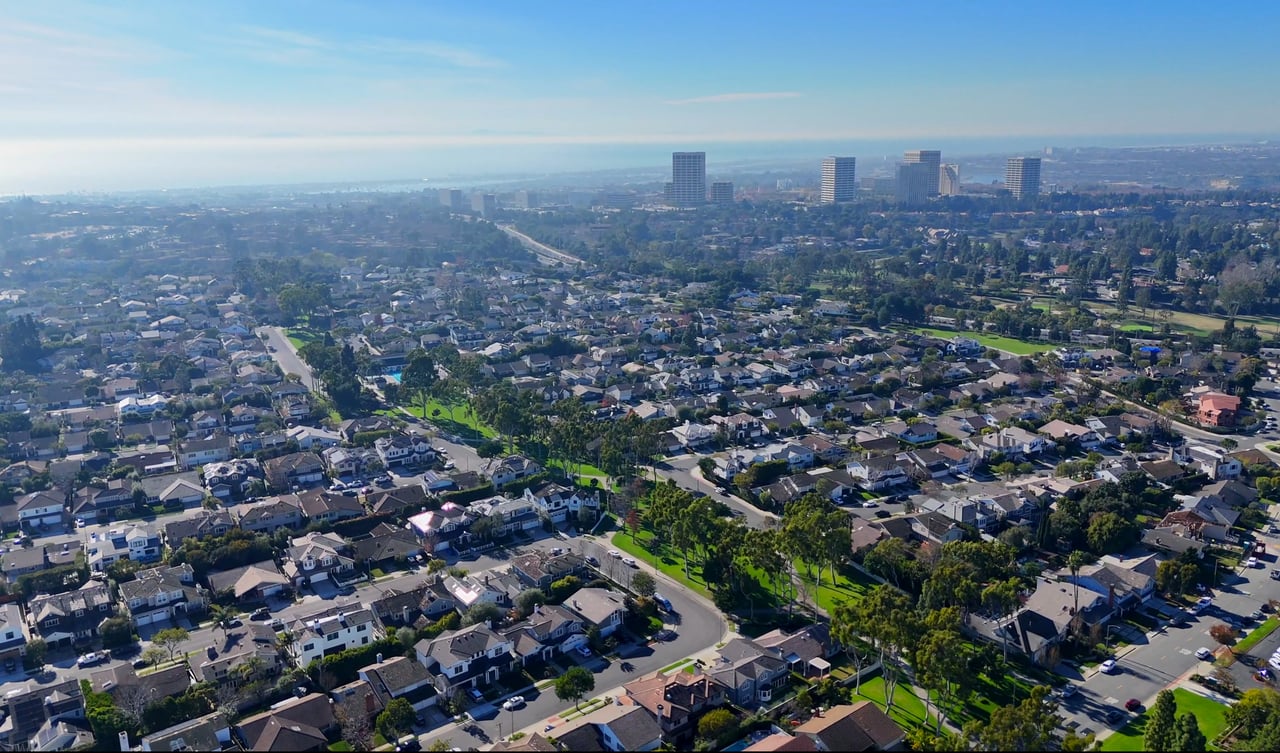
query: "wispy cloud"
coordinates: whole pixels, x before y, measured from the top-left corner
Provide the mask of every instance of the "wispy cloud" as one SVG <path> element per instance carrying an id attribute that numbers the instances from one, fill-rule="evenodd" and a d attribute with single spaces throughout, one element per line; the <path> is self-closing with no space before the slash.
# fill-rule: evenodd
<path id="1" fill-rule="evenodd" d="M 354 64 L 362 63 L 374 65 L 385 64 L 401 65 L 415 62 L 434 61 L 458 68 L 475 69 L 493 69 L 505 67 L 505 61 L 466 48 L 429 40 L 414 40 L 386 37 L 367 37 L 339 41 L 286 29 L 244 26 L 238 36 L 220 41 L 233 52 L 260 62 L 295 67 L 336 67 L 349 68 Z"/>
<path id="2" fill-rule="evenodd" d="M 804 96 L 799 92 L 790 91 L 788 92 L 749 92 L 727 93 L 675 100 L 668 100 L 664 104 L 671 105 L 713 104 L 798 98 Z"/>

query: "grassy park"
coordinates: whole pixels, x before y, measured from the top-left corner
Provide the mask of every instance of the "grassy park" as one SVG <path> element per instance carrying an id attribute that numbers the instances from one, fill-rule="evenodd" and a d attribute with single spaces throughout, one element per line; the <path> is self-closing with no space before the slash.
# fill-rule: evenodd
<path id="1" fill-rule="evenodd" d="M 947 339 L 959 336 L 970 337 L 986 347 L 1004 351 L 1017 355 L 1030 355 L 1051 350 L 1053 346 L 1045 344 L 1037 344 L 1013 338 L 976 332 L 956 331 L 931 328 L 916 328 L 911 331 L 921 334 Z"/>

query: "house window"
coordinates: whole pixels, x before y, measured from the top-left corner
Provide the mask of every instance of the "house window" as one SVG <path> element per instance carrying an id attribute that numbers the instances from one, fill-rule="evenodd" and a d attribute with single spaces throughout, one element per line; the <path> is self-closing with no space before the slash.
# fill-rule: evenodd
<path id="1" fill-rule="evenodd" d="M 75 612 L 75 616 L 77 617 L 81 617 L 85 614 L 83 609 L 77 609 Z"/>
<path id="2" fill-rule="evenodd" d="M 361 640 L 362 645 L 366 645 L 370 642 L 368 636 L 364 636 Z"/>
<path id="3" fill-rule="evenodd" d="M 105 603 L 99 605 L 98 608 L 99 611 L 108 611 L 110 605 Z"/>
<path id="4" fill-rule="evenodd" d="M 308 643 L 303 645 L 303 650 L 306 651 L 312 651 L 314 647 L 314 643 Z"/>
<path id="5" fill-rule="evenodd" d="M 357 632 L 364 632 L 367 628 L 367 624 L 362 624 L 357 627 Z"/>
<path id="6" fill-rule="evenodd" d="M 50 627 L 55 626 L 59 624 L 59 618 L 55 617 L 50 617 L 45 622 L 46 627 Z"/>

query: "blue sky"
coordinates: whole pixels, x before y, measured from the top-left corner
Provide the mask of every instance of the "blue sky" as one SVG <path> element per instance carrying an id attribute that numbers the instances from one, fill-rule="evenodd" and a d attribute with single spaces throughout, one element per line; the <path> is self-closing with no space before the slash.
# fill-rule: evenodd
<path id="1" fill-rule="evenodd" d="M 1257 135 L 1280 131 L 1280 98 L 1274 94 L 1272 50 L 1280 5 L 1270 3 L 930 2 L 583 2 L 173 2 L 87 3 L 44 0 L 0 7 L 0 193 L 297 181 L 379 179 L 512 169 L 580 169 L 594 165 L 660 164 L 669 148 L 779 141 L 866 142 L 1044 139 L 1053 144 L 1172 140 L 1194 134 Z"/>

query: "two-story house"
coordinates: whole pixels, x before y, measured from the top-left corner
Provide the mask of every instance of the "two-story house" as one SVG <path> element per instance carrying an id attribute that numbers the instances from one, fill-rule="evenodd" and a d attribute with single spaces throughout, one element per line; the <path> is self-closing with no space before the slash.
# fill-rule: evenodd
<path id="1" fill-rule="evenodd" d="M 540 465 L 531 459 L 521 455 L 512 455 L 503 458 L 486 471 L 495 488 L 500 488 L 515 482 L 539 474 L 542 469 Z"/>
<path id="2" fill-rule="evenodd" d="M 0 604 L 0 661 L 19 661 L 26 651 L 26 646 L 30 636 L 28 627 L 22 617 L 21 610 L 17 603 Z"/>
<path id="3" fill-rule="evenodd" d="M 382 630 L 372 612 L 367 609 L 361 608 L 309 620 L 300 621 L 293 626 L 293 639 L 290 652 L 296 659 L 299 666 L 306 666 L 315 659 L 347 649 L 366 645 L 383 637 Z"/>
<path id="4" fill-rule="evenodd" d="M 384 706 L 396 698 L 405 698 L 416 711 L 420 711 L 436 703 L 438 698 L 431 674 L 421 663 L 403 656 L 397 656 L 383 659 L 379 654 L 381 660 L 358 671 L 359 677 L 367 683 Z"/>
<path id="5" fill-rule="evenodd" d="M 446 632 L 434 639 L 420 641 L 415 645 L 418 661 L 432 673 L 437 690 L 445 696 L 461 689 L 483 687 L 492 683 L 511 666 L 513 645 L 510 640 L 496 632 L 484 623 L 478 623 L 458 630 Z"/>
<path id="6" fill-rule="evenodd" d="M 310 452 L 299 452 L 284 455 L 280 457 L 268 460 L 263 463 L 263 471 L 269 487 L 281 491 L 287 491 L 296 488 L 302 488 L 321 482 L 325 477 L 324 461 L 317 455 Z"/>
<path id="7" fill-rule="evenodd" d="M 149 525 L 132 524 L 109 530 L 105 535 L 91 534 L 86 551 L 90 568 L 96 571 L 102 571 L 115 562 L 124 559 L 140 563 L 149 563 L 159 560 L 162 554 L 161 536 Z"/>
<path id="8" fill-rule="evenodd" d="M 302 528 L 302 517 L 300 508 L 282 498 L 274 498 L 245 506 L 238 514 L 238 526 L 242 529 L 248 531 L 272 533 L 282 529 L 295 530 Z"/>
<path id="9" fill-rule="evenodd" d="M 897 485 L 909 483 L 911 479 L 906 470 L 907 462 L 901 462 L 891 454 L 869 458 L 853 458 L 846 462 L 846 472 L 866 489 L 870 491 L 881 491 Z"/>
<path id="10" fill-rule="evenodd" d="M 301 537 L 294 538 L 286 554 L 287 559 L 282 569 L 286 576 L 290 577 L 297 587 L 330 579 L 338 582 L 354 571 L 355 560 L 351 555 L 351 546 L 337 533 L 322 533 L 313 531 Z"/>
<path id="11" fill-rule="evenodd" d="M 583 618 L 561 605 L 540 605 L 527 618 L 499 631 L 513 644 L 513 653 L 523 665 L 534 660 L 546 661 L 557 651 L 566 654 L 587 643 Z"/>
<path id="12" fill-rule="evenodd" d="M 693 673 L 678 671 L 667 674 L 661 672 L 629 682 L 623 686 L 626 697 L 649 712 L 661 727 L 663 740 L 674 746 L 689 745 L 696 731 L 696 722 L 705 712 L 725 704 L 726 688 L 712 677 L 696 667 Z"/>
<path id="13" fill-rule="evenodd" d="M 65 511 L 65 498 L 54 491 L 38 491 L 20 496 L 15 499 L 19 524 L 29 528 L 57 525 L 63 522 Z"/>
<path id="14" fill-rule="evenodd" d="M 224 434 L 216 433 L 206 437 L 189 438 L 181 443 L 177 456 L 179 467 L 183 469 L 194 469 L 205 465 L 209 463 L 220 462 L 230 459 L 232 452 L 232 441 L 230 437 Z"/>
<path id="15" fill-rule="evenodd" d="M 434 451 L 425 437 L 401 432 L 377 439 L 374 443 L 374 449 L 385 468 L 390 468 L 408 465 L 412 466 L 431 461 L 434 457 Z"/>
<path id="16" fill-rule="evenodd" d="M 571 518 L 576 519 L 584 508 L 597 515 L 600 508 L 599 492 L 588 494 L 554 483 L 547 483 L 533 489 L 526 488 L 523 495 L 526 500 L 537 506 L 540 512 L 550 518 L 553 523 L 559 525 Z"/>
<path id="17" fill-rule="evenodd" d="M 626 613 L 625 602 L 621 594 L 603 588 L 587 587 L 578 590 L 564 605 L 583 619 L 583 623 L 588 628 L 595 626 L 603 638 L 609 636 L 621 626 Z"/>
<path id="18" fill-rule="evenodd" d="M 164 542 L 171 548 L 179 548 L 185 538 L 201 539 L 213 536 L 221 536 L 235 526 L 235 520 L 229 511 L 221 509 L 213 511 L 204 510 L 189 518 L 184 518 L 166 523 L 164 527 Z"/>
<path id="19" fill-rule="evenodd" d="M 726 695 L 734 703 L 744 708 L 753 708 L 771 703 L 774 694 L 783 690 L 789 683 L 789 664 L 773 650 L 765 648 L 747 638 L 735 638 L 717 650 L 717 658 L 707 669 L 707 674 L 727 689 Z"/>
<path id="20" fill-rule="evenodd" d="M 28 626 L 50 645 L 69 645 L 94 638 L 102 621 L 114 615 L 110 588 L 107 584 L 94 580 L 89 580 L 80 588 L 60 594 L 42 594 L 34 596 L 28 601 Z"/>
<path id="21" fill-rule="evenodd" d="M 166 567 L 162 566 L 138 571 L 133 580 L 123 581 L 118 585 L 125 610 L 138 627 L 202 611 L 207 607 L 209 597 L 207 590 L 196 583 L 193 568 L 188 562 L 177 566 Z"/>

